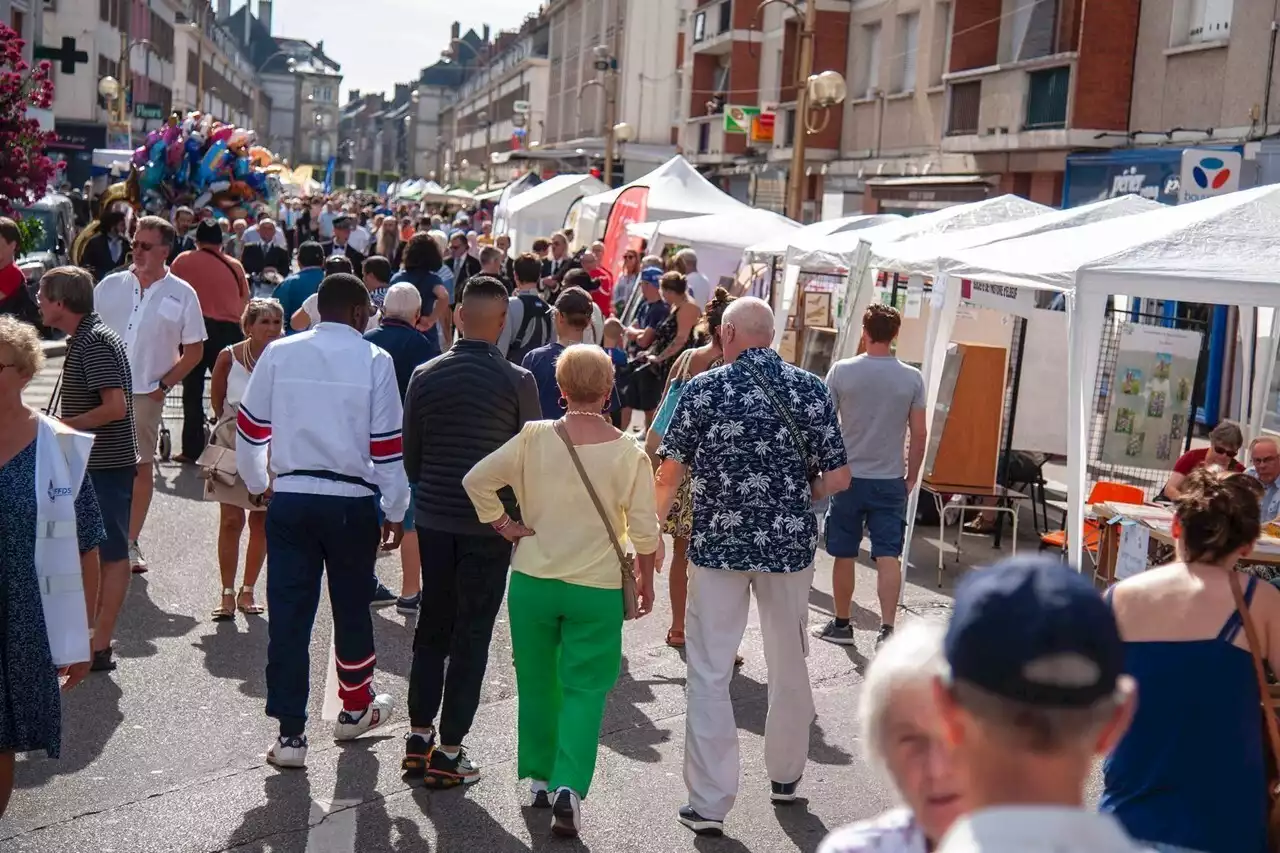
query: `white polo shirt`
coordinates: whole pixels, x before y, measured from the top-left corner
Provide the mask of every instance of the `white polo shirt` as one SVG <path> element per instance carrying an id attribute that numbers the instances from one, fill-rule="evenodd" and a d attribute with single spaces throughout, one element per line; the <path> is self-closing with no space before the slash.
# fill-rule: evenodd
<path id="1" fill-rule="evenodd" d="M 180 358 L 179 346 L 204 342 L 207 336 L 198 298 L 193 288 L 186 282 L 172 275 L 166 266 L 165 276 L 144 290 L 131 269 L 107 276 L 95 287 L 95 309 L 104 323 L 123 338 L 131 368 L 133 393 L 137 395 L 147 394 L 159 388 L 159 382 Z"/>
<path id="2" fill-rule="evenodd" d="M 1131 839 L 1113 816 L 1084 809 L 1042 805 L 989 807 L 958 819 L 952 825 L 937 848 L 937 853 L 1154 853 L 1147 846 Z"/>

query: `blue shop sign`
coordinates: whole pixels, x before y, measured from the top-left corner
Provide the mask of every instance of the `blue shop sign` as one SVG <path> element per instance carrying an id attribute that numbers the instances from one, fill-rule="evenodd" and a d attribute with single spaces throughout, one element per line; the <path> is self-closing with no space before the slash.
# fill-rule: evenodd
<path id="1" fill-rule="evenodd" d="M 1064 175 L 1063 208 L 1070 208 L 1129 194 L 1136 194 L 1160 203 L 1173 205 L 1179 202 L 1180 180 L 1184 147 L 1131 149 L 1068 155 Z M 1208 149 L 1242 152 L 1242 146 L 1193 146 Z"/>

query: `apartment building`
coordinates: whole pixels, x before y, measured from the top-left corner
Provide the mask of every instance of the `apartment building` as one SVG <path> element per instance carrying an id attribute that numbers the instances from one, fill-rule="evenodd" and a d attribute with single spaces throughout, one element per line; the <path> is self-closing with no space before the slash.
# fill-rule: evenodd
<path id="1" fill-rule="evenodd" d="M 1127 147 L 1140 9 L 1153 4 L 1134 0 L 1111 0 L 1089 3 L 1076 0 L 953 0 L 949 55 L 943 80 L 946 89 L 941 154 L 972 156 L 975 173 L 988 177 L 999 192 L 1012 192 L 1049 205 L 1062 204 L 1068 153 Z M 941 201 L 934 189 L 917 188 L 924 195 L 916 201 Z"/>
<path id="2" fill-rule="evenodd" d="M 545 121 L 540 138 L 531 131 L 531 139 L 549 154 L 581 151 L 592 158 L 603 158 L 609 113 L 607 100 L 614 99 L 614 125 L 626 124 L 624 138 L 616 141 L 614 153 L 621 165 L 619 173 L 626 181 L 638 178 L 676 153 L 673 130 L 680 122 L 681 53 L 677 35 L 681 28 L 681 0 L 550 0 L 545 11 L 550 27 L 548 92 Z"/>
<path id="3" fill-rule="evenodd" d="M 493 155 L 523 149 L 542 137 L 547 126 L 550 65 L 550 18 L 544 13 L 530 15 L 518 30 L 501 32 L 491 39 L 487 25 L 476 43 L 459 37 L 455 28 L 453 59 L 466 69 L 457 85 L 445 91 L 439 117 L 439 135 L 446 139 L 443 171 L 449 182 L 473 187 L 504 183 L 510 178 L 510 167 L 496 168 Z"/>

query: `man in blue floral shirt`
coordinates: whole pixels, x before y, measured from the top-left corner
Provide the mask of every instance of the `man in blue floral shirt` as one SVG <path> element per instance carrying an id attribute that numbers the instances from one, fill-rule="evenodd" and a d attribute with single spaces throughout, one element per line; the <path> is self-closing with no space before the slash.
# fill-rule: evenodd
<path id="1" fill-rule="evenodd" d="M 693 510 L 686 631 L 688 705 L 684 769 L 690 802 L 679 810 L 679 821 L 700 834 L 718 835 L 737 795 L 739 768 L 737 733 L 729 692 L 735 654 L 746 627 L 751 590 L 756 595 L 769 673 L 769 704 L 765 751 L 773 802 L 793 802 L 806 761 L 810 726 L 815 712 L 807 671 L 807 608 L 818 534 L 811 501 L 847 488 L 850 477 L 833 401 L 820 378 L 783 362 L 770 347 L 775 321 L 767 302 L 743 297 L 727 308 L 720 330 L 726 366 L 692 378 L 684 389 L 658 454 L 665 458 L 658 471 L 658 517 L 666 517 L 686 469 L 690 469 Z"/>

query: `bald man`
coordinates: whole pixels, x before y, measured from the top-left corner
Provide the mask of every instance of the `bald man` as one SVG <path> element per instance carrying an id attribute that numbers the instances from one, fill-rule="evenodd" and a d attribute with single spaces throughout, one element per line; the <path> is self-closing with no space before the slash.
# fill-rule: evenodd
<path id="1" fill-rule="evenodd" d="M 689 799 L 677 818 L 697 834 L 718 835 L 736 798 L 739 777 L 737 733 L 729 691 L 735 655 L 746 627 L 751 591 L 757 598 L 769 677 L 765 756 L 773 802 L 793 802 L 804 770 L 814 709 L 805 656 L 808 598 L 818 535 L 812 501 L 848 487 L 849 473 L 833 402 L 820 378 L 784 362 L 771 347 L 775 319 L 767 303 L 751 297 L 738 299 L 725 312 L 720 331 L 726 368 L 692 377 L 681 396 L 658 454 L 658 517 L 666 518 L 686 469 L 693 475 L 694 528 L 688 551 L 689 569 L 686 633 L 688 707 L 684 767 Z M 750 447 L 765 448 L 761 453 L 742 453 Z"/>

